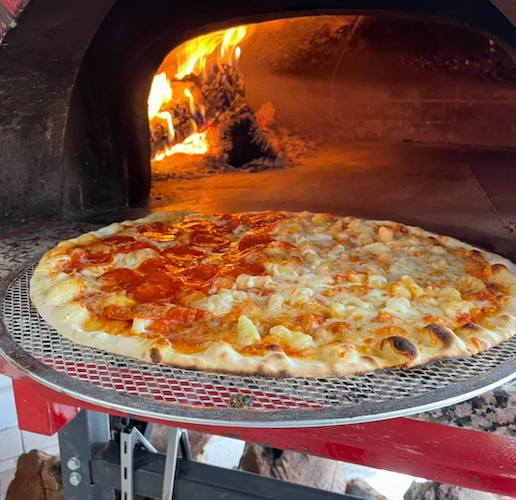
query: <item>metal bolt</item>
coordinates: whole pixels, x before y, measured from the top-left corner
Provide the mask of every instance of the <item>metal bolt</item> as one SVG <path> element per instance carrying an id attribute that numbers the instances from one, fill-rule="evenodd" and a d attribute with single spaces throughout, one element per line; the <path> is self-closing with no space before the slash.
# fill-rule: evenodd
<path id="1" fill-rule="evenodd" d="M 67 466 L 69 470 L 74 471 L 78 470 L 81 466 L 81 462 L 80 462 L 79 458 L 78 458 L 74 456 L 69 459 L 67 463 Z"/>
<path id="2" fill-rule="evenodd" d="M 72 472 L 70 475 L 69 479 L 69 483 L 73 486 L 77 486 L 81 483 L 82 479 L 82 477 L 80 473 L 76 472 Z"/>

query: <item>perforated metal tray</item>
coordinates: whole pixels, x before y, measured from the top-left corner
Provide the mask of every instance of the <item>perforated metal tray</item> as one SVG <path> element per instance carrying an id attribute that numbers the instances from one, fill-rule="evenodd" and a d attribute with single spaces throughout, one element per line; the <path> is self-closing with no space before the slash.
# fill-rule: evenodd
<path id="1" fill-rule="evenodd" d="M 0 325 L 0 348 L 4 355 L 31 377 L 42 384 L 84 401 L 137 416 L 176 421 L 226 426 L 267 427 L 301 427 L 363 422 L 408 415 L 460 402 L 516 378 L 516 336 L 496 347 L 470 358 L 441 361 L 426 366 L 405 370 L 383 370 L 365 375 L 314 379 L 235 376 L 189 370 L 147 363 L 88 347 L 72 344 L 41 318 L 29 300 L 29 282 L 35 266 L 31 265 L 9 281 L 0 293 L 2 321 Z M 244 402 L 248 407 L 234 408 Z"/>

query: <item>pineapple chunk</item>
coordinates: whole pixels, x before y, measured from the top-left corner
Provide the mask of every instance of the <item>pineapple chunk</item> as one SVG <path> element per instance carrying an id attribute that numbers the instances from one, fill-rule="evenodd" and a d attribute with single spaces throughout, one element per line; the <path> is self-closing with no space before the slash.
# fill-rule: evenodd
<path id="1" fill-rule="evenodd" d="M 237 341 L 240 346 L 245 347 L 260 342 L 261 338 L 258 330 L 255 324 L 246 315 L 241 315 L 238 320 L 237 328 L 238 332 L 238 337 Z"/>

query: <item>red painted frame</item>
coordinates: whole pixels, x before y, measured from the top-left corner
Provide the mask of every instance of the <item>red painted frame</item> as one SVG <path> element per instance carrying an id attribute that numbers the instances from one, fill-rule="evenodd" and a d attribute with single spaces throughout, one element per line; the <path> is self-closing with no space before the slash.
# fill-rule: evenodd
<path id="1" fill-rule="evenodd" d="M 507 495 L 516 495 L 516 437 L 507 436 L 465 429 L 407 418 L 398 418 L 376 422 L 326 427 L 291 429 L 258 429 L 196 425 L 177 423 L 177 426 L 236 438 L 255 443 L 266 444 L 282 449 L 288 449 L 339 460 L 408 474 L 450 484 Z M 104 412 L 104 408 L 87 404 L 43 386 L 28 378 L 0 358 L 0 371 L 12 377 L 20 429 L 45 434 L 53 434 L 74 418 L 80 408 Z M 174 422 L 152 421 L 171 426 Z"/>

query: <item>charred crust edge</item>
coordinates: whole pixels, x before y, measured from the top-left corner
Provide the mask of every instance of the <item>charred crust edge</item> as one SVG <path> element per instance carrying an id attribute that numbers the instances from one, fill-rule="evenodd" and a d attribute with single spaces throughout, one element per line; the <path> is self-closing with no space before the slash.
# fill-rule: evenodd
<path id="1" fill-rule="evenodd" d="M 381 343 L 382 349 L 386 343 L 390 344 L 396 352 L 407 356 L 411 359 L 415 359 L 418 355 L 418 351 L 415 345 L 407 339 L 403 337 L 397 336 L 390 336 L 383 339 Z"/>
<path id="2" fill-rule="evenodd" d="M 159 349 L 155 347 L 152 347 L 149 352 L 149 355 L 152 362 L 157 364 L 161 362 L 162 358 L 161 354 Z"/>
<path id="3" fill-rule="evenodd" d="M 494 274 L 501 272 L 508 271 L 508 267 L 501 263 L 495 263 L 491 265 L 491 269 Z"/>
<path id="4" fill-rule="evenodd" d="M 454 334 L 452 330 L 441 325 L 437 324 L 427 324 L 424 328 L 429 331 L 433 334 L 440 340 L 444 347 L 448 347 L 452 345 L 454 338 Z"/>

